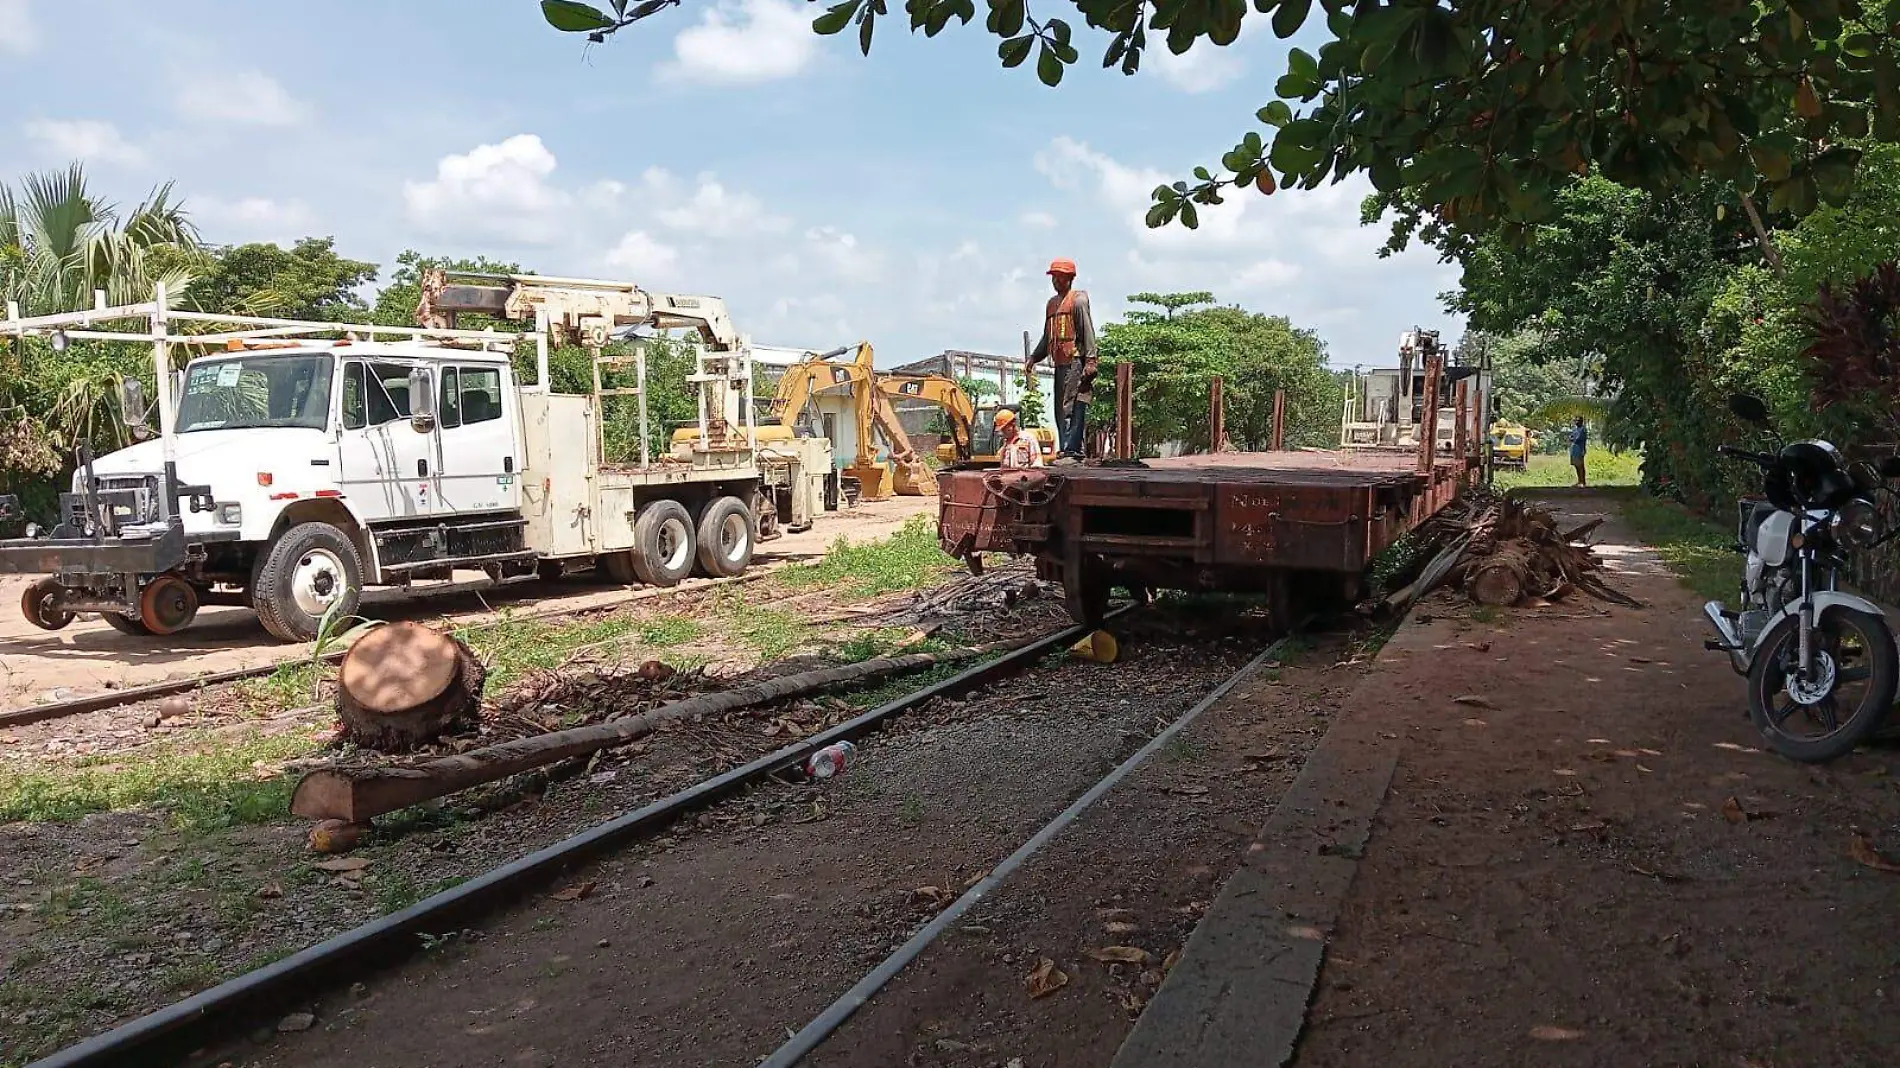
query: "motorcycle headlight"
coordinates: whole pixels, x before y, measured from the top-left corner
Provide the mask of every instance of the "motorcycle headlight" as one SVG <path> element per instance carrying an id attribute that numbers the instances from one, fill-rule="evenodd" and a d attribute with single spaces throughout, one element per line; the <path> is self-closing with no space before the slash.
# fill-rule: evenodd
<path id="1" fill-rule="evenodd" d="M 1886 533 L 1886 522 L 1872 503 L 1863 499 L 1855 499 L 1842 506 L 1835 514 L 1830 524 L 1830 532 L 1837 542 L 1851 548 L 1866 549 L 1878 542 Z"/>

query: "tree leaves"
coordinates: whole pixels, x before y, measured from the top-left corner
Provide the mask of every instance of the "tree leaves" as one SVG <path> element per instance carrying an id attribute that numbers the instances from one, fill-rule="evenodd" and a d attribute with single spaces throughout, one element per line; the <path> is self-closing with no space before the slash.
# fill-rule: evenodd
<path id="1" fill-rule="evenodd" d="M 862 0 L 846 0 L 827 9 L 826 12 L 813 20 L 813 29 L 817 34 L 829 36 L 843 31 L 857 13 Z"/>
<path id="2" fill-rule="evenodd" d="M 610 29 L 616 25 L 616 20 L 593 6 L 573 0 L 542 0 L 541 7 L 545 20 L 554 28 L 560 31 L 582 33 Z"/>
<path id="3" fill-rule="evenodd" d="M 1900 143 L 1900 39 L 1884 14 L 1873 19 L 1841 0 L 1804 0 L 1793 7 L 1738 1 L 1651 9 L 1635 3 L 1564 5 L 1529 16 L 1518 0 L 1462 0 L 1457 4 L 1325 1 L 1321 44 L 1292 49 L 1258 120 L 1278 130 L 1266 151 L 1236 154 L 1223 170 L 1158 200 L 1150 220 L 1198 222 L 1183 206 L 1217 203 L 1220 188 L 1258 182 L 1264 156 L 1284 182 L 1309 188 L 1364 172 L 1382 194 L 1406 193 L 1416 215 L 1473 232 L 1517 230 L 1551 215 L 1558 194 L 1583 174 L 1604 174 L 1634 188 L 1668 194 L 1709 178 L 1749 192 L 1761 181 L 1780 210 L 1796 213 L 1838 200 L 1853 183 L 1849 157 L 1819 158 L 1844 141 L 1865 138 Z M 1237 39 L 1250 0 L 1067 0 L 1092 29 L 1108 34 L 1102 66 L 1135 73 L 1152 31 L 1164 34 L 1171 53 L 1222 46 Z M 1034 62 L 1038 81 L 1054 88 L 1079 56 L 1068 24 L 1058 17 L 1037 22 L 1023 0 L 987 0 L 985 29 L 999 39 L 998 59 L 1008 69 Z M 613 0 L 614 16 L 574 0 L 545 0 L 543 10 L 556 28 L 600 36 L 627 20 L 626 0 Z M 855 23 L 865 52 L 887 0 L 843 0 L 814 19 L 814 31 L 830 36 Z M 935 37 L 953 20 L 973 21 L 976 0 L 905 0 L 911 28 Z M 1313 0 L 1251 0 L 1282 40 L 1313 29 Z M 1318 134 L 1289 132 L 1302 120 L 1313 121 Z M 1416 166 L 1436 156 L 1447 165 Z"/>
<path id="4" fill-rule="evenodd" d="M 1298 31 L 1310 12 L 1311 0 L 1282 0 L 1272 16 L 1272 27 L 1276 36 L 1282 39 L 1289 38 Z"/>

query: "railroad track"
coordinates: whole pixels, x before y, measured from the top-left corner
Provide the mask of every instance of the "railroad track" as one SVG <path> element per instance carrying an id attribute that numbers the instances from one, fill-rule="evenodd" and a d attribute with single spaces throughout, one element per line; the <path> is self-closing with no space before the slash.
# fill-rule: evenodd
<path id="1" fill-rule="evenodd" d="M 969 694 L 1036 664 L 1084 636 L 1084 628 L 1071 627 L 869 710 L 848 721 L 650 803 L 419 902 L 35 1062 L 32 1068 L 172 1063 L 184 1054 L 322 989 L 338 987 L 415 952 L 420 934 L 457 929 L 474 917 L 494 911 L 549 883 L 559 873 L 648 837 L 683 816 L 762 783 L 836 741 L 858 739 L 935 700 Z M 765 1061 L 769 1065 L 793 1065 L 822 1043 L 953 924 L 1101 798 L 1283 649 L 1284 636 L 1212 686 L 1201 698 L 1093 784 L 869 972 Z"/>
<path id="2" fill-rule="evenodd" d="M 0 712 L 0 730 L 93 712 L 97 712 L 271 675 L 290 663 L 306 663 L 309 658 L 295 657 L 259 665 L 93 694 L 56 702 L 22 706 Z M 472 624 L 466 629 L 474 633 L 524 621 L 553 619 L 609 613 L 633 603 L 698 595 L 763 579 L 785 565 L 771 563 L 734 578 L 705 580 L 677 587 L 640 589 L 614 602 L 530 611 Z M 340 661 L 348 649 L 339 649 L 316 659 L 329 665 Z"/>

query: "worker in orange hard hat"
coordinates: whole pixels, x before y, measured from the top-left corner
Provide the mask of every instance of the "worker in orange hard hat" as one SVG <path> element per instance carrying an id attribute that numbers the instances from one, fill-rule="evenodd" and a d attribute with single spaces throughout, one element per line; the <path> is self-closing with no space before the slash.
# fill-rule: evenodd
<path id="1" fill-rule="evenodd" d="M 1032 436 L 1022 433 L 1017 412 L 1009 408 L 1002 408 L 994 416 L 994 426 L 1000 442 L 998 452 L 999 466 L 1006 469 L 1019 468 L 1039 468 L 1044 466 L 1039 444 Z"/>
<path id="2" fill-rule="evenodd" d="M 1076 463 L 1083 458 L 1085 434 L 1084 420 L 1098 366 L 1098 350 L 1087 292 L 1074 287 L 1077 269 L 1073 260 L 1057 259 L 1047 269 L 1055 294 L 1047 303 L 1042 338 L 1025 362 L 1025 381 L 1035 382 L 1034 366 L 1046 357 L 1053 362 L 1056 400 L 1054 413 L 1059 443 L 1057 463 Z"/>

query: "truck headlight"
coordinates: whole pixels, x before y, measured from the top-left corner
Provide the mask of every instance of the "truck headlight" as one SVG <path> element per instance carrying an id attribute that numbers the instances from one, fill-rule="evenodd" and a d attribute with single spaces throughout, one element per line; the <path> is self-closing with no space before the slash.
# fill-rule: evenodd
<path id="1" fill-rule="evenodd" d="M 1835 514 L 1830 524 L 1830 532 L 1837 542 L 1852 548 L 1866 549 L 1878 542 L 1886 534 L 1886 522 L 1872 503 L 1864 499 L 1855 499 L 1842 506 Z"/>
<path id="2" fill-rule="evenodd" d="M 233 502 L 228 503 L 222 503 L 217 506 L 215 514 L 218 522 L 225 525 L 240 525 L 242 517 L 241 504 Z"/>

